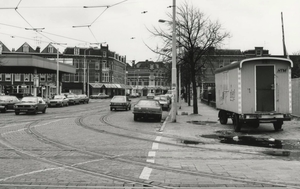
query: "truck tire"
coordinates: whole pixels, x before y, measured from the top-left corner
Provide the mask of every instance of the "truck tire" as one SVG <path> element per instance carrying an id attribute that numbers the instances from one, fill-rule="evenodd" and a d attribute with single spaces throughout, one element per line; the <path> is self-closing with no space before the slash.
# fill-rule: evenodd
<path id="1" fill-rule="evenodd" d="M 255 122 L 250 123 L 250 126 L 253 128 L 258 128 L 260 125 L 259 121 Z"/>
<path id="2" fill-rule="evenodd" d="M 278 131 L 282 129 L 283 121 L 278 121 L 273 123 L 274 129 L 276 131 Z"/>
<path id="3" fill-rule="evenodd" d="M 228 120 L 228 117 L 226 111 L 222 110 L 220 110 L 219 113 L 219 120 L 221 124 L 227 124 Z"/>
<path id="4" fill-rule="evenodd" d="M 237 114 L 232 115 L 235 117 L 233 117 L 234 131 L 236 132 L 240 132 L 242 125 L 242 124 L 239 119 L 239 115 Z"/>

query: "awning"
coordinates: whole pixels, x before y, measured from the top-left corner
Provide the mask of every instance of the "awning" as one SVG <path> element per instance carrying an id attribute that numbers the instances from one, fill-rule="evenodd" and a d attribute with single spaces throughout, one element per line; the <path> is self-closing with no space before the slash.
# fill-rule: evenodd
<path id="1" fill-rule="evenodd" d="M 114 84 L 106 83 L 104 84 L 103 84 L 105 88 L 119 88 Z"/>
<path id="2" fill-rule="evenodd" d="M 132 87 L 128 85 L 124 84 L 118 84 L 122 87 L 120 88 L 127 89 L 132 89 Z"/>
<path id="3" fill-rule="evenodd" d="M 103 86 L 103 84 L 101 83 L 88 83 L 94 88 L 102 88 Z"/>

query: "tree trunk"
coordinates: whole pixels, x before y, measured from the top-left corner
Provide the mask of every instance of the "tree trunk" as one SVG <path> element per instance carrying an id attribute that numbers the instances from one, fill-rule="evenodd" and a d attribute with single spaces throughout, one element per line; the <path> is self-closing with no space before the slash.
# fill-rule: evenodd
<path id="1" fill-rule="evenodd" d="M 193 114 L 198 114 L 198 103 L 197 94 L 196 81 L 194 68 L 191 72 L 192 87 L 193 93 Z"/>

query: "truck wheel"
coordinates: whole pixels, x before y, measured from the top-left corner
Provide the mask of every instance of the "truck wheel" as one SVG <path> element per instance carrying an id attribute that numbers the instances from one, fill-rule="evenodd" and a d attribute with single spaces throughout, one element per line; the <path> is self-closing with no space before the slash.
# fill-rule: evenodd
<path id="1" fill-rule="evenodd" d="M 219 120 L 221 124 L 227 124 L 228 118 L 226 111 L 220 110 L 219 115 Z"/>
<path id="2" fill-rule="evenodd" d="M 283 121 L 276 121 L 278 122 L 274 122 L 273 124 L 275 131 L 278 131 L 282 129 Z"/>
<path id="3" fill-rule="evenodd" d="M 234 131 L 236 132 L 240 132 L 242 125 L 242 124 L 239 119 L 239 115 L 238 114 L 234 114 L 233 122 L 234 126 Z"/>

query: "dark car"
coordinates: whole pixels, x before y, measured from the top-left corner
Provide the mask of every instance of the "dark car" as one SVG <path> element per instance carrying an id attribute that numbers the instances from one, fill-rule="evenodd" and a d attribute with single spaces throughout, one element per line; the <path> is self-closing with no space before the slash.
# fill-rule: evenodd
<path id="1" fill-rule="evenodd" d="M 80 94 L 79 96 L 78 94 L 78 97 L 80 101 L 80 103 L 84 103 L 82 104 L 86 103 L 89 103 L 89 97 L 88 96 L 84 94 Z"/>
<path id="2" fill-rule="evenodd" d="M 37 112 L 40 112 L 45 113 L 47 108 L 48 107 L 46 102 L 40 97 L 23 97 L 20 102 L 15 104 L 14 106 L 15 114 L 18 115 L 19 115 L 20 112 L 30 113 L 37 114 Z"/>
<path id="3" fill-rule="evenodd" d="M 69 104 L 74 104 L 72 105 L 79 104 L 80 104 L 80 100 L 76 94 L 67 94 L 67 98 L 69 99 Z"/>
<path id="4" fill-rule="evenodd" d="M 111 99 L 110 104 L 110 108 L 111 112 L 113 110 L 122 109 L 127 110 L 131 110 L 131 100 L 127 97 L 129 96 L 115 96 Z"/>
<path id="5" fill-rule="evenodd" d="M 14 110 L 14 105 L 19 102 L 19 100 L 16 96 L 4 95 L 5 96 L 0 96 L 0 110 L 3 114 L 4 113 L 8 110 Z"/>
<path id="6" fill-rule="evenodd" d="M 138 103 L 134 106 L 133 111 L 134 117 L 134 121 L 136 121 L 140 118 L 153 118 L 158 121 L 160 121 L 162 117 L 162 110 L 161 106 L 157 100 L 151 99 L 142 99 L 137 102 Z"/>

